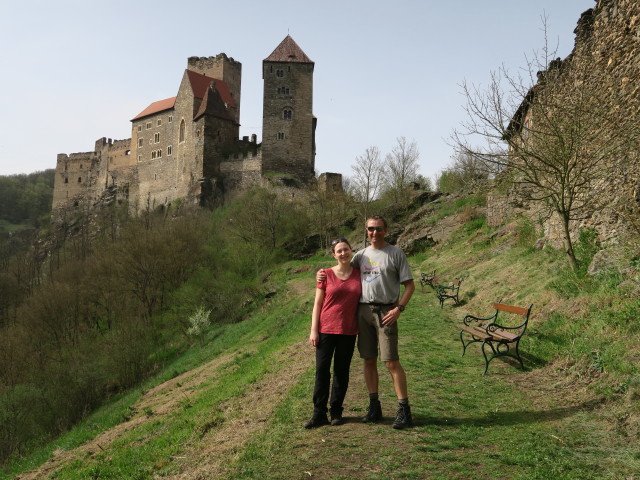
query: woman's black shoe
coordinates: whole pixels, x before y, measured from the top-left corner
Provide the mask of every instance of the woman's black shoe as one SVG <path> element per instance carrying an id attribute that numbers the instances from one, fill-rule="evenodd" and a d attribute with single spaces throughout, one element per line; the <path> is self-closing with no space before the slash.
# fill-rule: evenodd
<path id="1" fill-rule="evenodd" d="M 329 425 L 330 423 L 326 415 L 327 414 L 314 414 L 312 418 L 308 422 L 304 424 L 304 429 L 310 429 L 315 428 L 326 425 Z"/>

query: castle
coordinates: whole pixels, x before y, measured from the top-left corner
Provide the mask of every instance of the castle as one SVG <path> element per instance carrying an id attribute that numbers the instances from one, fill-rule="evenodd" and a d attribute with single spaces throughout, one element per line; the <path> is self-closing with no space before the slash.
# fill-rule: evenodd
<path id="1" fill-rule="evenodd" d="M 132 137 L 124 140 L 98 139 L 92 152 L 61 154 L 57 156 L 53 202 L 54 215 L 67 208 L 90 207 L 106 197 L 128 202 L 133 211 L 167 205 L 178 200 L 201 205 L 219 205 L 239 192 L 260 184 L 267 178 L 289 187 L 308 185 L 315 181 L 315 141 L 316 119 L 312 112 L 314 63 L 288 34 L 269 56 L 263 60 L 263 79 L 264 83 L 262 141 L 258 144 L 256 136 L 239 138 L 241 93 L 241 64 L 223 53 L 213 57 L 190 57 L 176 96 L 155 102 L 132 118 Z M 320 179 L 331 188 L 341 188 L 341 176 L 337 174 L 323 174 Z"/>

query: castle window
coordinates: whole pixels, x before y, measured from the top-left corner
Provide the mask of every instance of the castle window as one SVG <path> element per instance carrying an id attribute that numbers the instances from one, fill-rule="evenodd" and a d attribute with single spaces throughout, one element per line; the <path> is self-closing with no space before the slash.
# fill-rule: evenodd
<path id="1" fill-rule="evenodd" d="M 279 77 L 284 77 L 284 70 L 280 69 L 279 69 L 277 70 L 276 71 L 276 76 Z"/>
<path id="2" fill-rule="evenodd" d="M 200 137 L 200 129 L 197 129 L 196 132 L 196 137 Z"/>
<path id="3" fill-rule="evenodd" d="M 179 142 L 182 143 L 185 141 L 185 123 L 184 119 L 182 119 L 180 124 L 179 135 Z"/>
<path id="4" fill-rule="evenodd" d="M 138 162 L 141 162 L 142 160 L 142 155 L 138 155 Z"/>
<path id="5" fill-rule="evenodd" d="M 156 151 L 152 151 L 151 154 L 151 159 L 155 159 L 156 157 Z"/>
<path id="6" fill-rule="evenodd" d="M 292 110 L 288 109 L 285 109 L 283 112 L 283 119 L 286 120 L 292 120 Z"/>
<path id="7" fill-rule="evenodd" d="M 280 140 L 284 140 L 285 138 L 285 134 L 282 132 L 278 132 L 277 135 L 277 139 Z"/>
<path id="8" fill-rule="evenodd" d="M 157 158 L 161 158 L 162 156 L 162 150 L 160 149 L 161 150 L 157 150 Z"/>
<path id="9" fill-rule="evenodd" d="M 143 138 L 139 138 L 138 141 L 138 147 L 143 147 Z"/>
<path id="10" fill-rule="evenodd" d="M 172 145 L 169 145 L 167 148 L 167 154 L 168 156 L 172 155 Z"/>
<path id="11" fill-rule="evenodd" d="M 155 133 L 154 136 L 154 141 L 155 143 L 159 143 L 160 141 L 160 133 Z"/>
<path id="12" fill-rule="evenodd" d="M 157 126 L 161 126 L 162 124 L 162 119 L 158 119 L 157 122 Z"/>
<path id="13" fill-rule="evenodd" d="M 277 92 L 278 94 L 282 94 L 287 95 L 291 92 L 290 91 L 289 87 L 278 87 Z"/>
<path id="14" fill-rule="evenodd" d="M 146 129 L 150 129 L 152 126 L 152 122 L 147 122 L 146 125 Z"/>
<path id="15" fill-rule="evenodd" d="M 81 181 L 81 177 L 78 177 L 78 183 L 81 183 L 82 179 Z"/>
<path id="16" fill-rule="evenodd" d="M 143 131 L 142 130 L 142 125 L 138 125 L 137 130 L 139 132 Z"/>
<path id="17" fill-rule="evenodd" d="M 168 123 L 172 123 L 173 116 L 172 118 L 171 114 L 168 118 Z"/>
<path id="18" fill-rule="evenodd" d="M 68 183 L 68 178 L 65 178 L 64 181 L 65 184 Z"/>

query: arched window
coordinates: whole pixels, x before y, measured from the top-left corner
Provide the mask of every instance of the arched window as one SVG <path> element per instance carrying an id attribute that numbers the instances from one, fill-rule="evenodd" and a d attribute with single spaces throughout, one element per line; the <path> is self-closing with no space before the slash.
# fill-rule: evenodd
<path id="1" fill-rule="evenodd" d="M 286 110 L 283 110 L 283 119 L 286 120 L 292 120 L 292 110 L 288 109 L 284 109 Z"/>
<path id="2" fill-rule="evenodd" d="M 186 128 L 184 119 L 182 119 L 180 124 L 179 135 L 179 142 L 181 143 L 185 141 L 185 130 Z"/>

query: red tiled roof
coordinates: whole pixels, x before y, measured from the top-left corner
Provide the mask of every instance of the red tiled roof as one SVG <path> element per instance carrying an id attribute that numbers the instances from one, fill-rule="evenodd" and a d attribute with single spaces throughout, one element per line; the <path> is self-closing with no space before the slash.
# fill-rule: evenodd
<path id="1" fill-rule="evenodd" d="M 225 103 L 235 108 L 236 104 L 231 94 L 227 85 L 224 81 L 209 77 L 190 70 L 186 70 L 193 91 L 196 98 L 203 99 L 211 82 L 214 82 L 216 89 Z"/>
<path id="2" fill-rule="evenodd" d="M 290 35 L 287 35 L 283 41 L 278 46 L 264 61 L 275 62 L 283 62 L 306 63 L 314 63 L 302 50 L 295 42 Z"/>
<path id="3" fill-rule="evenodd" d="M 173 108 L 175 104 L 176 97 L 172 97 L 167 99 L 154 102 L 145 109 L 135 117 L 130 121 L 132 121 L 166 110 Z"/>
<path id="4" fill-rule="evenodd" d="M 206 114 L 214 116 L 222 119 L 234 121 L 233 117 L 222 98 L 220 93 L 217 89 L 217 85 L 214 81 L 206 91 L 203 98 L 198 111 L 194 117 L 194 121 Z"/>

